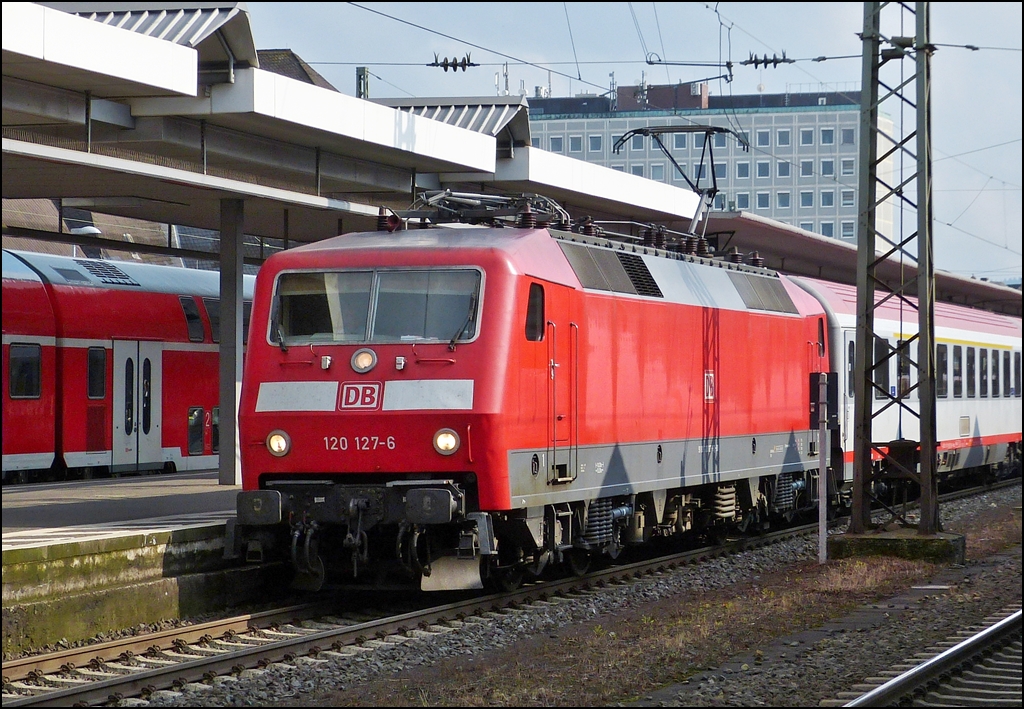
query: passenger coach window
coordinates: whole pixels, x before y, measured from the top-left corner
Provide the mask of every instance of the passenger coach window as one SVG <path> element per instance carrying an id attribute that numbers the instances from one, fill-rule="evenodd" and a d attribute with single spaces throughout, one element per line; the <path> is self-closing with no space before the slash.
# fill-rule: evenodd
<path id="1" fill-rule="evenodd" d="M 1003 396 L 1008 398 L 1013 396 L 1012 382 L 1011 377 L 1011 353 L 1008 351 L 1003 351 Z"/>
<path id="2" fill-rule="evenodd" d="M 979 351 L 979 398 L 988 398 L 988 383 L 989 379 L 988 368 L 988 350 L 982 347 Z"/>
<path id="3" fill-rule="evenodd" d="M 967 347 L 966 375 L 967 383 L 967 398 L 975 398 L 976 394 L 976 380 L 975 357 L 976 352 L 974 347 Z"/>
<path id="4" fill-rule="evenodd" d="M 198 307 L 194 299 L 188 296 L 182 296 L 179 298 L 186 321 L 189 338 L 191 342 L 202 342 L 204 339 L 204 330 Z"/>
<path id="5" fill-rule="evenodd" d="M 544 325 L 545 317 L 544 291 L 543 286 L 537 283 L 531 283 L 529 292 L 525 330 L 526 339 L 529 341 L 542 341 L 545 329 Z"/>
<path id="6" fill-rule="evenodd" d="M 855 358 L 856 346 L 855 342 L 850 342 L 848 345 L 847 370 L 848 397 L 855 397 Z"/>
<path id="7" fill-rule="evenodd" d="M 219 453 L 219 407 L 213 407 L 212 412 L 211 439 L 211 449 L 213 453 Z"/>
<path id="8" fill-rule="evenodd" d="M 962 363 L 962 347 L 957 345 L 953 347 L 953 392 L 955 398 L 961 398 L 963 394 Z"/>
<path id="9" fill-rule="evenodd" d="M 1021 384 L 1021 352 L 1014 352 L 1014 396 L 1018 398 L 1022 397 Z"/>
<path id="10" fill-rule="evenodd" d="M 88 348 L 87 394 L 88 398 L 93 399 L 105 399 L 106 350 L 103 347 Z"/>
<path id="11" fill-rule="evenodd" d="M 936 365 L 936 397 L 946 398 L 948 395 L 948 346 L 940 343 L 937 347 Z"/>
<path id="12" fill-rule="evenodd" d="M 1000 368 L 999 354 L 998 350 L 993 349 L 991 352 L 992 361 L 991 362 L 991 397 L 996 398 L 1000 397 L 999 376 L 999 366 Z"/>
<path id="13" fill-rule="evenodd" d="M 9 394 L 12 399 L 28 399 L 41 398 L 41 346 L 37 344 L 12 344 L 10 348 Z"/>
<path id="14" fill-rule="evenodd" d="M 214 343 L 220 343 L 220 300 L 212 298 L 204 298 L 203 300 L 211 325 L 211 335 Z M 252 305 L 251 301 L 245 301 L 243 304 L 243 330 L 242 339 L 243 345 L 247 342 Z"/>
<path id="15" fill-rule="evenodd" d="M 899 340 L 897 345 L 898 353 L 897 361 L 898 371 L 898 385 L 900 398 L 905 398 L 909 396 L 911 384 L 911 368 L 910 345 L 907 341 Z"/>
<path id="16" fill-rule="evenodd" d="M 885 399 L 889 391 L 889 345 L 887 340 L 876 336 L 874 342 L 874 356 L 873 381 L 876 386 L 875 395 L 875 399 Z"/>

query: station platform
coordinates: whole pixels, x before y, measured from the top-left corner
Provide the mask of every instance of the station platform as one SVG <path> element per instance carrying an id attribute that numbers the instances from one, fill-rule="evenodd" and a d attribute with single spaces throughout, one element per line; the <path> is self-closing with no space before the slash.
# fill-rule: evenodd
<path id="1" fill-rule="evenodd" d="M 235 517 L 235 499 L 240 486 L 219 484 L 217 470 L 4 487 L 2 497 L 3 651 L 14 652 L 66 640 L 84 639 L 104 630 L 186 617 L 251 600 L 258 589 L 268 590 L 267 569 L 247 567 L 228 550 L 228 531 Z"/>

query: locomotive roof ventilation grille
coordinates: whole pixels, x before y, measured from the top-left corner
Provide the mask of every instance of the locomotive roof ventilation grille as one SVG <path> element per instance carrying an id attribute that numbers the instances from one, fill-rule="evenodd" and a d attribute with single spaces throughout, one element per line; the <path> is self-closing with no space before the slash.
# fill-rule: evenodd
<path id="1" fill-rule="evenodd" d="M 779 279 L 741 272 L 730 272 L 729 276 L 740 295 L 745 305 L 750 309 L 797 314 L 797 309 L 782 283 Z"/>
<path id="2" fill-rule="evenodd" d="M 140 287 L 140 284 L 123 271 L 115 266 L 106 262 L 81 260 L 75 258 L 75 263 L 79 264 L 102 282 L 108 284 Z"/>
<path id="3" fill-rule="evenodd" d="M 590 247 L 582 244 L 560 241 L 559 245 L 584 288 L 662 298 L 663 294 L 641 258 L 634 254 Z"/>

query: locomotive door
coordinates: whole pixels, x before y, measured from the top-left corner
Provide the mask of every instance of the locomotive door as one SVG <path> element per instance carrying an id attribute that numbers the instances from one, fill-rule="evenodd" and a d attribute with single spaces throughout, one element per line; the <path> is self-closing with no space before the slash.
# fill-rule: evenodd
<path id="1" fill-rule="evenodd" d="M 161 467 L 163 463 L 162 444 L 162 348 L 159 342 L 118 341 L 113 342 L 113 466 L 120 469 Z"/>
<path id="2" fill-rule="evenodd" d="M 571 318 L 570 290 L 553 286 L 549 292 L 549 306 L 547 311 L 546 336 L 548 343 L 549 377 L 548 396 L 548 480 L 554 483 L 567 483 L 575 480 L 577 467 L 578 401 L 578 367 L 579 327 Z"/>

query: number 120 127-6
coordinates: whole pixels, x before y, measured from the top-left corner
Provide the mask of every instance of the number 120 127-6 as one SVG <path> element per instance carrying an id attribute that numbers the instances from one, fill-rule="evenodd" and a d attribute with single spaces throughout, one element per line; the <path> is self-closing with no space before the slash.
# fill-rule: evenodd
<path id="1" fill-rule="evenodd" d="M 350 449 L 361 451 L 371 451 L 381 449 L 394 450 L 396 447 L 395 437 L 391 436 L 384 437 L 378 436 L 362 436 L 346 437 L 326 436 L 323 438 L 326 450 L 335 450 L 346 451 Z"/>

